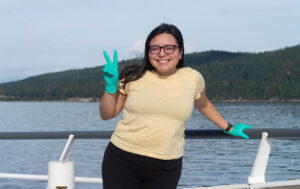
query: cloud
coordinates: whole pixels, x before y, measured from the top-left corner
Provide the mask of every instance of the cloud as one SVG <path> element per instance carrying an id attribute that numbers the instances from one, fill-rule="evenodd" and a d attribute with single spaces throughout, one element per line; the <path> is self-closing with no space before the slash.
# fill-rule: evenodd
<path id="1" fill-rule="evenodd" d="M 185 44 L 187 45 L 184 45 L 185 54 L 194 52 L 193 47 L 191 45 Z"/>
<path id="2" fill-rule="evenodd" d="M 129 49 L 129 52 L 134 55 L 137 56 L 141 56 L 144 52 L 144 48 L 145 40 L 140 40 L 136 41 Z"/>

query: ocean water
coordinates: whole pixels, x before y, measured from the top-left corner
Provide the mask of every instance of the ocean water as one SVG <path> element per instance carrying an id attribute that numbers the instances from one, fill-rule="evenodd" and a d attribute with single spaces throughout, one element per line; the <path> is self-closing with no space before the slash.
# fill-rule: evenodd
<path id="1" fill-rule="evenodd" d="M 245 184 L 251 172 L 260 140 L 246 140 L 186 139 L 182 174 L 178 188 L 231 184 Z M 107 121 L 102 121 L 99 116 L 99 103 L 53 102 L 0 102 L 0 132 L 43 131 L 68 131 L 73 130 L 78 131 L 113 130 L 120 117 Z M 0 173 L 38 174 L 47 175 L 48 161 L 58 160 L 67 140 L 0 140 Z M 218 110 L 229 122 L 236 123 L 241 122 L 251 125 L 255 128 L 300 128 L 300 103 L 250 103 L 214 103 Z M 270 158 L 266 174 L 266 180 L 271 181 L 295 179 L 300 179 L 300 140 L 273 140 Z M 87 177 L 101 177 L 101 164 L 104 150 L 109 140 L 94 140 L 77 140 L 75 135 L 75 141 L 71 155 L 70 160 L 75 161 L 75 175 Z M 35 189 L 46 188 L 47 182 L 32 180 L 0 179 L 0 189 Z M 195 110 L 187 124 L 187 129 L 214 129 L 218 128 Z M 102 185 L 94 184 L 77 184 L 75 188 L 84 189 L 101 189 Z"/>

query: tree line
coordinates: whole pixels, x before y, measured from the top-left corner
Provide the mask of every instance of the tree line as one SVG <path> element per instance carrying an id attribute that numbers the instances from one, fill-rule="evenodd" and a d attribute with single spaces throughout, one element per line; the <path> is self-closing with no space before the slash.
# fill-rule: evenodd
<path id="1" fill-rule="evenodd" d="M 206 86 L 207 96 L 212 100 L 287 100 L 300 99 L 300 45 L 272 51 L 256 53 L 231 52 L 221 51 L 207 51 L 198 53 L 194 53 L 185 55 L 185 65 L 193 68 L 199 71 L 203 75 L 206 82 Z M 0 100 L 66 100 L 73 97 L 100 99 L 104 91 L 104 81 L 102 73 L 102 65 L 97 67 L 65 71 L 53 73 L 49 73 L 27 78 L 22 80 L 0 84 Z M 143 59 L 130 59 L 132 60 L 120 61 L 119 66 L 120 72 L 126 64 L 137 63 L 141 63 Z"/>

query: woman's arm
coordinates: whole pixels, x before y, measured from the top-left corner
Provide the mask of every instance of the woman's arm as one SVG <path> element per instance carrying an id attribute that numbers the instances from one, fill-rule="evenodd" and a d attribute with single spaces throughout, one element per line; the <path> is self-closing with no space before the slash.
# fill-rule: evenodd
<path id="1" fill-rule="evenodd" d="M 222 129 L 225 133 L 235 136 L 239 136 L 246 139 L 250 139 L 248 138 L 250 137 L 243 132 L 245 129 L 249 129 L 253 128 L 251 126 L 240 123 L 240 124 L 233 125 L 233 127 L 229 127 L 229 123 L 224 119 L 215 107 L 207 98 L 205 92 L 205 88 L 201 93 L 201 98 L 194 101 L 195 106 L 207 119 L 211 121 L 216 125 Z M 228 132 L 226 130 L 228 126 Z"/>
<path id="2" fill-rule="evenodd" d="M 227 129 L 228 123 L 221 115 L 215 107 L 208 99 L 206 96 L 206 91 L 205 89 L 201 92 L 201 96 L 199 99 L 195 100 L 194 104 L 195 106 L 205 117 L 223 130 Z"/>
<path id="3" fill-rule="evenodd" d="M 115 93 L 109 93 L 105 92 L 101 100 L 99 107 L 100 116 L 102 120 L 108 120 L 113 118 L 117 116 L 121 111 L 124 106 L 126 98 L 126 95 L 123 94 L 118 91 Z"/>

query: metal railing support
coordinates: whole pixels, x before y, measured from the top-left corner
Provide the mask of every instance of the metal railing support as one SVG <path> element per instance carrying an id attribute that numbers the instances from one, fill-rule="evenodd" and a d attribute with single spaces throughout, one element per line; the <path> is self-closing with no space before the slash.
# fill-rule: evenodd
<path id="1" fill-rule="evenodd" d="M 65 189 L 74 189 L 75 187 L 75 175 L 74 177 L 75 169 L 75 165 L 73 161 L 64 161 L 66 162 L 58 161 L 52 161 L 48 162 L 48 181 L 47 188 L 45 189 L 56 189 L 60 188 Z"/>
<path id="2" fill-rule="evenodd" d="M 75 135 L 71 134 L 70 133 L 69 138 L 60 157 L 59 161 L 63 162 L 68 160 L 74 143 L 74 136 Z"/>
<path id="3" fill-rule="evenodd" d="M 59 188 L 64 189 L 74 189 L 75 187 L 75 163 L 72 161 L 68 161 L 69 156 L 74 142 L 74 136 L 75 135 L 71 134 L 68 140 L 60 157 L 59 161 L 52 161 L 48 162 L 48 182 L 47 189 L 55 189 Z"/>
<path id="4" fill-rule="evenodd" d="M 272 139 L 268 138 L 268 133 L 264 132 L 263 131 L 261 141 L 256 157 L 252 170 L 251 174 L 248 178 L 248 185 L 260 183 L 265 183 L 265 174 L 268 162 L 269 156 L 270 155 Z"/>

